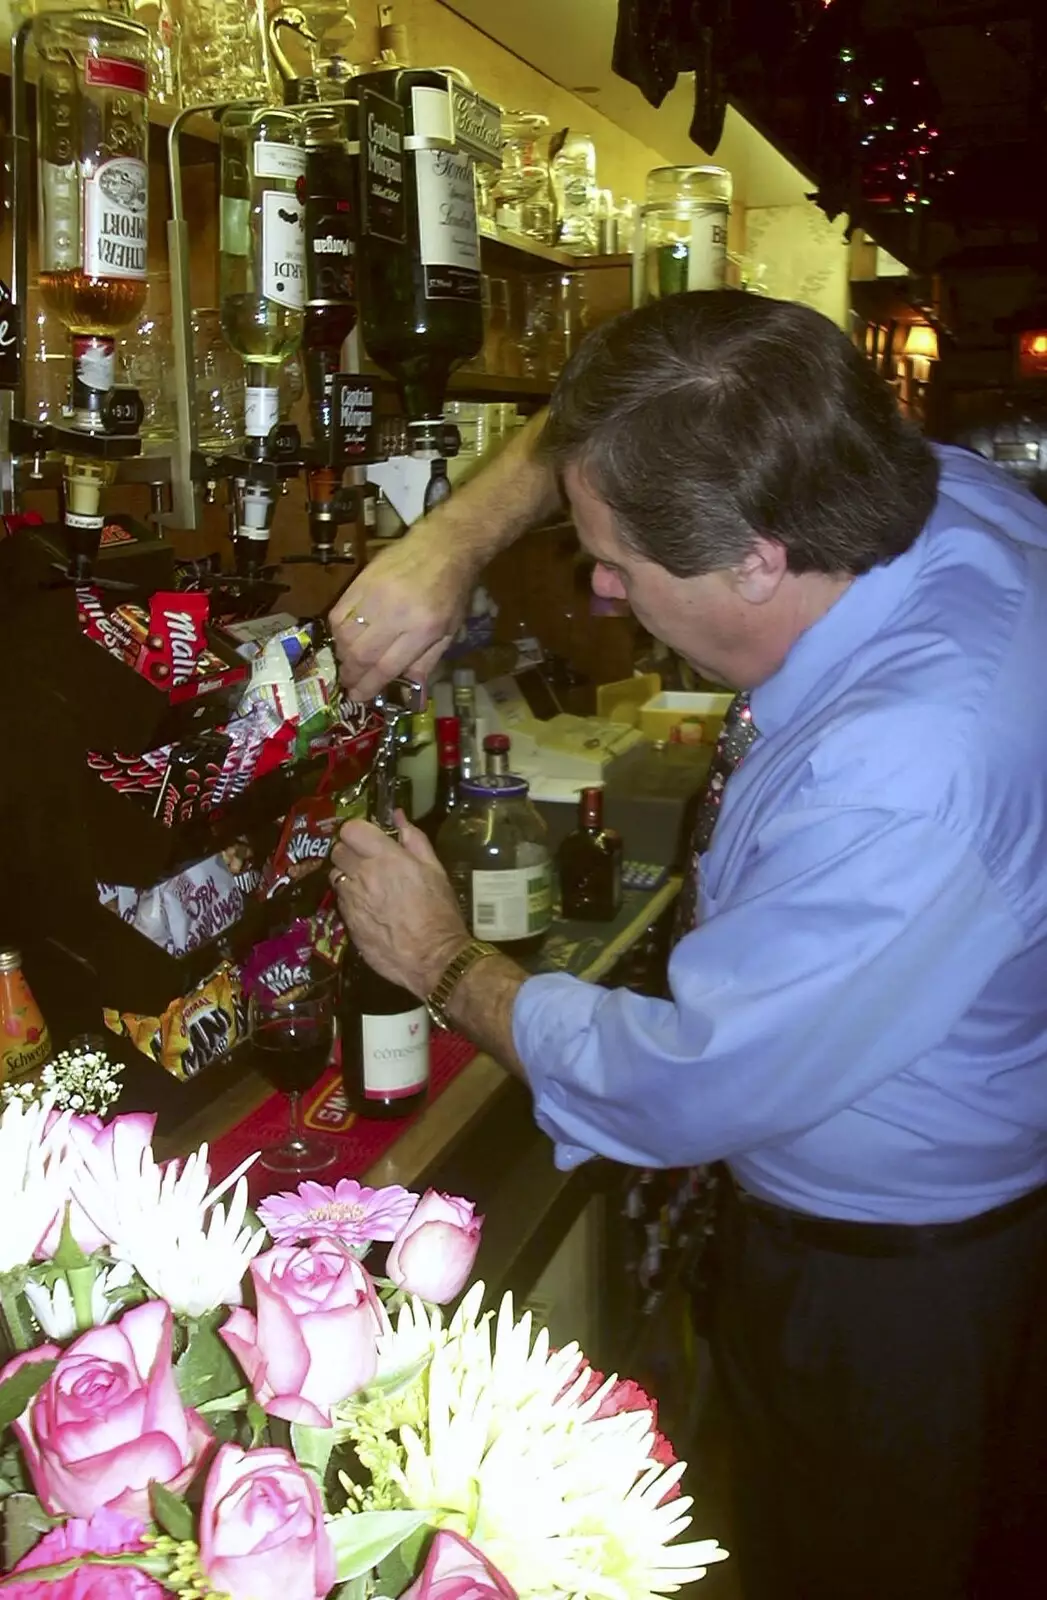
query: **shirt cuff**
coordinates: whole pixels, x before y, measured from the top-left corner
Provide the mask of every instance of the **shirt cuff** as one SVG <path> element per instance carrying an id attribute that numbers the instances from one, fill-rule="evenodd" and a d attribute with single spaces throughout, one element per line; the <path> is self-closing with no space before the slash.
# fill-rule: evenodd
<path id="1" fill-rule="evenodd" d="M 556 1099 L 562 1100 L 567 1075 L 563 1065 L 591 1027 L 605 992 L 596 986 L 561 973 L 540 975 L 526 980 L 517 993 L 512 1016 L 513 1043 L 526 1072 L 534 1099 L 534 1114 L 537 1125 L 555 1143 L 555 1164 L 559 1170 L 569 1171 L 596 1155 L 595 1150 L 562 1139 L 555 1111 Z M 550 1090 L 558 1080 L 562 1088 L 555 1099 Z"/>

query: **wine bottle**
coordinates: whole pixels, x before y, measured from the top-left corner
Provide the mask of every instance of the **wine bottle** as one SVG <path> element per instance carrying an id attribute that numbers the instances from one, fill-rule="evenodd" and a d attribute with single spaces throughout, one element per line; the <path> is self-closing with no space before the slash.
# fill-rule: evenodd
<path id="1" fill-rule="evenodd" d="M 342 965 L 339 1008 L 343 1085 L 348 1104 L 361 1117 L 379 1119 L 399 1118 L 412 1114 L 425 1104 L 429 1082 L 429 1017 L 424 1003 L 405 989 L 377 974 L 351 944 Z"/>
<path id="2" fill-rule="evenodd" d="M 433 844 L 443 823 L 459 804 L 458 786 L 460 781 L 460 732 L 457 716 L 436 718 L 436 733 L 438 752 L 438 769 L 436 795 L 433 806 L 422 822 L 423 830 Z"/>
<path id="3" fill-rule="evenodd" d="M 343 1085 L 350 1108 L 365 1118 L 386 1119 L 407 1116 L 425 1104 L 429 1079 L 429 1015 L 423 1000 L 375 972 L 350 942 L 342 965 L 339 1006 Z M 388 700 L 383 705 L 385 727 L 372 774 L 370 817 L 386 832 L 395 838 L 398 732 L 404 713 Z"/>
<path id="4" fill-rule="evenodd" d="M 559 867 L 562 909 L 564 918 L 578 920 L 611 921 L 620 908 L 622 893 L 621 873 L 623 845 L 621 837 L 616 831 L 603 827 L 603 793 L 599 787 L 586 787 L 581 792 L 578 827 L 563 840 L 559 853 Z"/>

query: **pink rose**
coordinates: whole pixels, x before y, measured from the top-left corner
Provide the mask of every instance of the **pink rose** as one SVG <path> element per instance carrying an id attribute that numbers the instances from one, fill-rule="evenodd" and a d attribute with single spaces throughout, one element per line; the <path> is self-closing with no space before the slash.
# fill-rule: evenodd
<path id="1" fill-rule="evenodd" d="M 0 1374 L 0 1383 L 26 1364 L 55 1358 L 57 1366 L 14 1425 L 37 1494 L 48 1514 L 88 1518 L 97 1508 L 108 1507 L 139 1517 L 149 1517 L 148 1485 L 153 1479 L 179 1493 L 191 1482 L 213 1437 L 196 1413 L 184 1407 L 177 1390 L 172 1363 L 172 1316 L 167 1304 L 153 1300 L 126 1312 L 119 1322 L 87 1331 L 64 1351 L 49 1343 L 12 1359 Z"/>
<path id="2" fill-rule="evenodd" d="M 336 1564 L 318 1488 L 287 1451 L 275 1447 L 244 1451 L 234 1444 L 224 1444 L 217 1453 L 206 1482 L 199 1526 L 200 1563 L 212 1587 L 235 1600 L 324 1600 L 336 1581 Z"/>
<path id="3" fill-rule="evenodd" d="M 479 1247 L 483 1218 L 474 1216 L 474 1204 L 460 1197 L 451 1197 L 430 1189 L 424 1194 L 392 1245 L 387 1260 L 387 1275 L 397 1287 L 430 1303 L 445 1304 L 457 1296 L 468 1281 Z"/>
<path id="4" fill-rule="evenodd" d="M 422 1573 L 402 1595 L 400 1600 L 516 1600 L 515 1592 L 501 1573 L 470 1543 L 450 1530 L 440 1530 L 433 1536 Z"/>
<path id="5" fill-rule="evenodd" d="M 331 1408 L 370 1383 L 377 1369 L 377 1340 L 383 1326 L 383 1315 L 370 1276 L 337 1240 L 320 1240 L 308 1246 L 279 1245 L 254 1260 L 250 1269 L 255 1291 L 258 1316 L 238 1307 L 218 1330 L 242 1368 L 258 1401 L 270 1415 L 316 1427 L 331 1427 Z"/>
<path id="6" fill-rule="evenodd" d="M 146 1551 L 142 1537 L 146 1530 L 144 1523 L 111 1510 L 101 1509 L 88 1520 L 72 1519 L 52 1529 L 23 1557 L 13 1571 L 20 1572 L 62 1563 L 87 1554 L 112 1555 Z M 144 1572 L 134 1568 L 109 1568 L 86 1563 L 64 1578 L 35 1581 L 31 1579 L 5 1587 L 2 1594 L 15 1600 L 97 1600 L 104 1594 L 106 1600 L 163 1600 L 168 1591 Z"/>
<path id="7" fill-rule="evenodd" d="M 125 1148 L 132 1146 L 144 1151 L 151 1145 L 156 1119 L 155 1114 L 129 1113 L 115 1118 L 105 1125 L 98 1116 L 71 1116 L 67 1124 L 68 1152 L 64 1161 L 64 1170 L 71 1185 L 75 1183 L 77 1159 L 80 1150 L 90 1147 L 101 1152 L 111 1161 L 117 1127 L 121 1129 L 120 1138 Z M 87 1256 L 100 1250 L 111 1241 L 87 1214 L 76 1197 L 69 1192 L 36 1250 L 37 1259 L 49 1260 L 58 1248 L 67 1204 L 72 1237 Z M 114 1166 L 114 1185 L 117 1180 Z"/>

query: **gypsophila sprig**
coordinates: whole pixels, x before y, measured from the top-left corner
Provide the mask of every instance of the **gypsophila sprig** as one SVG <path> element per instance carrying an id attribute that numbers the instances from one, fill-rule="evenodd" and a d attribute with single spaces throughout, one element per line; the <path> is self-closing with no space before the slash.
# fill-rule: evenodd
<path id="1" fill-rule="evenodd" d="M 118 1080 L 123 1068 L 122 1063 L 112 1062 L 103 1049 L 84 1048 L 60 1051 L 42 1070 L 37 1084 L 22 1083 L 5 1084 L 0 1091 L 5 1104 L 17 1099 L 26 1105 L 42 1094 L 50 1094 L 57 1109 L 68 1110 L 80 1115 L 103 1115 L 112 1110 L 123 1088 Z"/>

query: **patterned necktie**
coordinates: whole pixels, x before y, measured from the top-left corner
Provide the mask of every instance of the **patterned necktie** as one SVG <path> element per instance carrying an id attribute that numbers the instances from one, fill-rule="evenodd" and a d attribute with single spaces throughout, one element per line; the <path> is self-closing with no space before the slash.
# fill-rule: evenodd
<path id="1" fill-rule="evenodd" d="M 708 848 L 718 818 L 727 781 L 749 752 L 759 733 L 752 721 L 748 692 L 741 692 L 735 696 L 727 710 L 710 767 L 705 789 L 698 807 L 685 877 L 678 900 L 674 928 L 674 943 L 695 927 L 697 919 L 697 900 L 699 857 Z"/>

